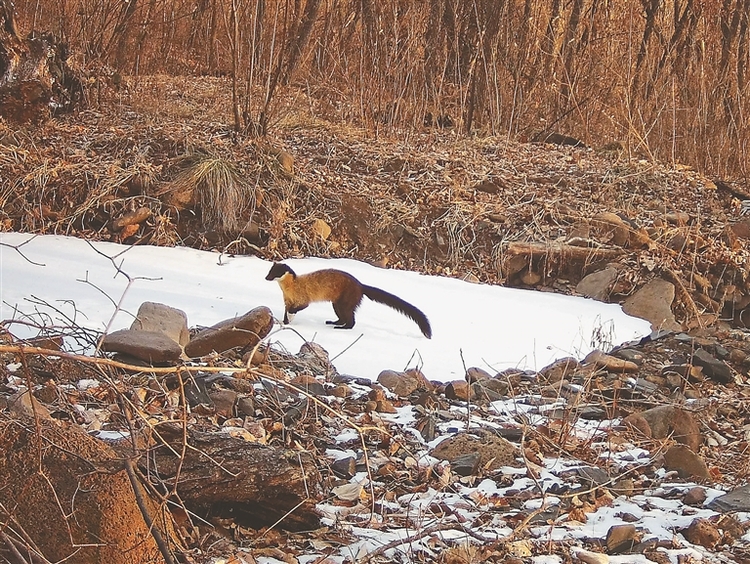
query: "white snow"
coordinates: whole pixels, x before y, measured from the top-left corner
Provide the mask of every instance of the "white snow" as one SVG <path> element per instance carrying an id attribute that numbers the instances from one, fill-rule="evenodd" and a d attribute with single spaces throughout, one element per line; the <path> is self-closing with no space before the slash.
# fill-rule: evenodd
<path id="1" fill-rule="evenodd" d="M 310 258 L 285 261 L 300 274 L 326 267 L 348 271 L 364 283 L 392 292 L 424 311 L 432 323 L 434 338 L 426 340 L 411 320 L 385 306 L 363 299 L 353 330 L 339 330 L 324 323 L 335 318 L 330 304 L 314 304 L 296 315 L 290 327 L 273 333 L 270 340 L 296 354 L 304 339 L 318 342 L 328 351 L 339 372 L 375 379 L 381 370 L 420 367 L 429 379 L 447 381 L 463 378 L 465 367 L 480 366 L 491 372 L 511 367 L 537 370 L 564 356 L 582 357 L 595 348 L 605 348 L 650 334 L 648 322 L 625 315 L 619 306 L 588 299 L 464 282 L 454 279 L 379 268 L 355 260 Z M 132 247 L 60 236 L 0 233 L 0 319 L 16 318 L 45 324 L 68 325 L 71 319 L 84 328 L 111 331 L 129 327 L 142 301 L 157 301 L 186 311 L 190 325 L 209 326 L 262 305 L 270 306 L 277 318 L 283 317 L 283 300 L 278 284 L 264 280 L 271 263 L 254 257 L 234 256 L 191 249 L 144 246 Z M 10 329 L 20 337 L 34 336 L 33 329 L 16 323 Z M 125 275 L 116 271 L 115 264 L 133 281 L 129 284 Z M 115 315 L 118 302 L 122 309 Z"/>

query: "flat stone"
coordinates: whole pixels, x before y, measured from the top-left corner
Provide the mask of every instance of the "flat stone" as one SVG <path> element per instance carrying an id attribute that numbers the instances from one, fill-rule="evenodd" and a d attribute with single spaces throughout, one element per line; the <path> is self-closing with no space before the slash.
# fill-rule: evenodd
<path id="1" fill-rule="evenodd" d="M 130 329 L 134 331 L 144 331 L 161 332 L 182 346 L 186 345 L 190 339 L 187 323 L 187 316 L 184 311 L 156 302 L 144 302 L 140 306 L 135 319 L 131 325 Z"/>
<path id="2" fill-rule="evenodd" d="M 712 379 L 721 383 L 730 383 L 734 379 L 730 368 L 725 362 L 714 357 L 709 353 L 703 349 L 699 348 L 693 353 L 693 363 L 701 367 L 705 375 Z"/>
<path id="3" fill-rule="evenodd" d="M 106 335 L 103 340 L 101 348 L 105 351 L 126 354 L 150 364 L 162 364 L 169 363 L 179 360 L 183 350 L 177 342 L 160 332 L 124 329 Z"/>
<path id="4" fill-rule="evenodd" d="M 611 290 L 618 276 L 618 272 L 616 268 L 609 267 L 602 270 L 587 275 L 576 285 L 576 292 L 580 295 L 600 301 L 607 302 L 609 298 Z"/>
<path id="5" fill-rule="evenodd" d="M 716 498 L 708 504 L 708 508 L 722 513 L 745 512 L 750 512 L 750 484 L 748 484 L 734 489 L 722 496 Z"/>
<path id="6" fill-rule="evenodd" d="M 583 362 L 585 364 L 593 364 L 597 367 L 615 373 L 634 373 L 638 371 L 638 366 L 636 363 L 610 355 L 598 350 L 594 350 L 586 356 Z"/>
<path id="7" fill-rule="evenodd" d="M 271 331 L 273 324 L 273 316 L 271 311 L 268 307 L 262 306 L 254 309 L 242 316 L 228 319 L 202 331 L 195 335 L 185 347 L 185 354 L 191 358 L 201 357 L 213 353 L 220 353 L 233 348 L 252 348 Z"/>
<path id="8" fill-rule="evenodd" d="M 623 311 L 629 315 L 645 319 L 651 323 L 652 331 L 662 329 L 672 331 L 681 331 L 681 326 L 676 320 L 671 308 L 675 295 L 675 289 L 672 283 L 656 277 L 644 285 L 623 303 Z"/>

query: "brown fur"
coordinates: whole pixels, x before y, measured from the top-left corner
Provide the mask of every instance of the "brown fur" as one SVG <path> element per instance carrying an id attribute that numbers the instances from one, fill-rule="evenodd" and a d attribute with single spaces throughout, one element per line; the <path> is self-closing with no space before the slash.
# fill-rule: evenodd
<path id="1" fill-rule="evenodd" d="M 364 296 L 395 309 L 415 321 L 427 338 L 431 338 L 431 328 L 427 317 L 417 308 L 394 295 L 377 288 L 361 284 L 355 277 L 343 271 L 332 269 L 325 269 L 297 276 L 289 266 L 279 263 L 274 263 L 266 277 L 267 280 L 277 280 L 282 290 L 285 306 L 284 324 L 290 322 L 289 314 L 294 314 L 306 308 L 312 302 L 331 302 L 338 319 L 326 322 L 340 328 L 352 328 L 355 323 L 355 312 Z"/>

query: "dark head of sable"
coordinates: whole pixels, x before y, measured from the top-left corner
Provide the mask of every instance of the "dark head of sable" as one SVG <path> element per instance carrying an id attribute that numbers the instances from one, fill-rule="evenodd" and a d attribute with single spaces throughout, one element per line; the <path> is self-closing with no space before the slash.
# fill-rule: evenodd
<path id="1" fill-rule="evenodd" d="M 287 273 L 291 274 L 294 278 L 296 275 L 292 269 L 288 266 L 284 264 L 275 262 L 272 266 L 267 275 L 264 279 L 271 281 L 282 277 Z"/>

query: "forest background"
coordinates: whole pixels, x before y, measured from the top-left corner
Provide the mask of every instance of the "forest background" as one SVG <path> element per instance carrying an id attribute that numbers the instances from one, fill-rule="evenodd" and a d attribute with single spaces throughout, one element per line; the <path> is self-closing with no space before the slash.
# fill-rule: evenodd
<path id="1" fill-rule="evenodd" d="M 232 80 L 234 128 L 266 135 L 292 107 L 304 106 L 321 118 L 403 135 L 427 125 L 450 126 L 463 133 L 497 135 L 520 140 L 543 139 L 550 131 L 570 135 L 598 148 L 619 141 L 629 153 L 674 164 L 687 164 L 714 176 L 744 181 L 748 173 L 747 148 L 750 136 L 748 83 L 750 0 L 127 0 L 35 0 L 16 5 L 18 27 L 25 32 L 50 31 L 68 43 L 75 64 L 94 82 L 105 79 L 118 88 L 124 78 L 158 74 L 229 76 Z"/>

